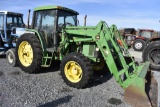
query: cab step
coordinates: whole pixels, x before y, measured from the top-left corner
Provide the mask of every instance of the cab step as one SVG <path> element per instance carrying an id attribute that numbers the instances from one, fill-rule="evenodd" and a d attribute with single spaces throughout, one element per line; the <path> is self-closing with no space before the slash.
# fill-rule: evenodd
<path id="1" fill-rule="evenodd" d="M 46 51 L 50 53 L 53 53 L 54 52 L 54 48 L 46 48 Z"/>

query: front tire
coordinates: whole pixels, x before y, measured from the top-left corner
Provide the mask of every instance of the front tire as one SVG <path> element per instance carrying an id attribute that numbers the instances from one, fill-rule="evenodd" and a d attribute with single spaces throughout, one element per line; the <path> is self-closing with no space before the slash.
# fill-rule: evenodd
<path id="1" fill-rule="evenodd" d="M 136 39 L 133 43 L 133 49 L 136 51 L 143 51 L 146 45 L 146 42 L 145 41 L 140 39 Z"/>
<path id="2" fill-rule="evenodd" d="M 155 70 L 156 70 L 160 71 L 160 41 L 154 41 L 150 43 L 149 43 L 145 49 L 144 50 L 142 54 L 143 61 L 145 62 L 146 61 L 150 61 L 150 69 Z"/>
<path id="3" fill-rule="evenodd" d="M 11 67 L 15 67 L 17 64 L 15 53 L 15 49 L 12 48 L 10 49 L 6 52 L 6 58 L 8 63 Z"/>
<path id="4" fill-rule="evenodd" d="M 70 53 L 66 55 L 61 62 L 61 64 L 60 68 L 62 77 L 65 83 L 70 86 L 76 88 L 81 88 L 85 87 L 91 78 L 93 73 L 92 66 L 90 60 L 86 57 L 81 54 L 77 53 Z"/>
<path id="5" fill-rule="evenodd" d="M 35 73 L 39 71 L 41 67 L 42 59 L 42 48 L 39 40 L 37 36 L 33 34 L 27 33 L 25 34 L 24 34 L 19 38 L 17 43 L 16 46 L 16 52 L 17 62 L 20 68 L 24 71 L 28 73 Z"/>

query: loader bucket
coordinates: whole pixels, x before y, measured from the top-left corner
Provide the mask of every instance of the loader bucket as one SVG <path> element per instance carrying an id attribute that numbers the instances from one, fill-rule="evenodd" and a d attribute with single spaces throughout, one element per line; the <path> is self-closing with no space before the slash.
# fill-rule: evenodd
<path id="1" fill-rule="evenodd" d="M 148 71 L 146 77 L 144 73 L 133 80 L 133 82 L 126 88 L 125 93 L 124 100 L 134 107 L 158 107 L 158 84 L 154 77 L 153 76 L 151 72 L 152 71 Z M 144 76 L 145 78 L 143 78 Z"/>

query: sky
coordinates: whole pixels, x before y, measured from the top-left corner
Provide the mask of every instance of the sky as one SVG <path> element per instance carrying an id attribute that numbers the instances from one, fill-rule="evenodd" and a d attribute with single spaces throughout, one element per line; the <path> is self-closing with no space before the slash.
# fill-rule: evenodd
<path id="1" fill-rule="evenodd" d="M 114 23 L 119 29 L 124 28 L 133 28 L 137 29 L 142 28 L 152 29 L 158 31 L 160 31 L 160 0 L 0 0 L 0 10 L 4 10 L 22 13 L 24 14 L 24 22 L 27 24 L 28 11 L 30 8 L 31 12 L 31 16 L 32 18 L 32 13 L 35 7 L 41 6 L 56 5 L 62 6 L 70 8 L 79 12 L 79 14 L 78 18 L 81 26 L 83 26 L 84 22 L 84 16 L 87 15 L 87 25 L 90 26 L 95 26 L 99 23 L 98 22 L 102 20 L 107 22 L 110 27 Z"/>

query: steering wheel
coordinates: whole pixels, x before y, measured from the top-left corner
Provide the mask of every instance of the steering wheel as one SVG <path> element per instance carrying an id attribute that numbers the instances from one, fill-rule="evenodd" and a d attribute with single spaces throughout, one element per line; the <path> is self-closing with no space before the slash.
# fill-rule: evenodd
<path id="1" fill-rule="evenodd" d="M 72 23 L 66 22 L 65 25 L 74 26 Z"/>
<path id="2" fill-rule="evenodd" d="M 58 31 L 60 31 L 61 32 L 64 25 L 65 24 L 61 23 L 59 24 L 58 25 Z"/>
<path id="3" fill-rule="evenodd" d="M 70 25 L 68 26 L 75 26 L 71 23 L 67 22 L 65 22 L 65 24 L 62 23 L 58 24 L 58 30 L 61 31 L 63 27 L 64 26 Z"/>

